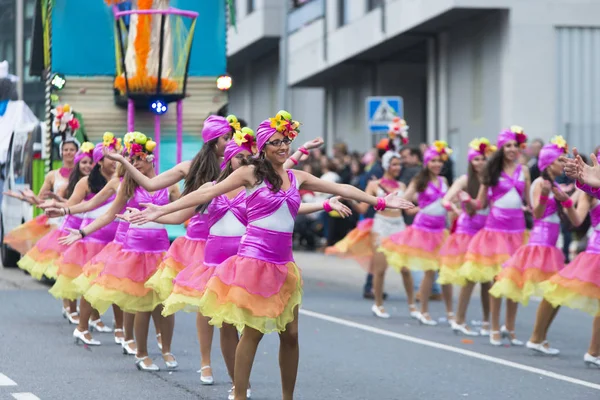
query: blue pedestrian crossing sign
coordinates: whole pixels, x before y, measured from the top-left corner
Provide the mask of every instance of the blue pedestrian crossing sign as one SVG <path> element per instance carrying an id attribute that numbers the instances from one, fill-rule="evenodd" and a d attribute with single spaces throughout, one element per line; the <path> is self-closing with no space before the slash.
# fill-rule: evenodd
<path id="1" fill-rule="evenodd" d="M 380 96 L 374 97 L 367 97 L 366 104 L 367 129 L 372 133 L 378 133 L 387 132 L 394 117 L 398 117 L 403 118 L 403 99 L 398 96 Z"/>

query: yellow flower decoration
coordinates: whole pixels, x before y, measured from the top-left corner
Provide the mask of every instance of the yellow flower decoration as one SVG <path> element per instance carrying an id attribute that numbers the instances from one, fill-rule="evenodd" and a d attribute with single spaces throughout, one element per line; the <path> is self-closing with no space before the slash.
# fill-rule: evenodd
<path id="1" fill-rule="evenodd" d="M 475 138 L 477 139 L 473 139 L 469 144 L 469 147 L 475 150 L 479 151 L 480 149 L 481 144 L 483 143 L 481 139 L 479 138 Z"/>
<path id="2" fill-rule="evenodd" d="M 514 125 L 510 127 L 510 129 L 513 133 L 518 134 L 522 134 L 524 133 L 524 129 L 523 128 L 519 126 Z"/>
<path id="3" fill-rule="evenodd" d="M 153 152 L 157 145 L 158 144 L 151 139 L 149 139 L 145 144 L 145 149 L 149 152 Z"/>
<path id="4" fill-rule="evenodd" d="M 247 135 L 239 130 L 237 131 L 236 131 L 233 137 L 233 139 L 238 146 L 241 146 L 242 144 L 247 142 L 248 140 L 245 136 Z"/>
<path id="5" fill-rule="evenodd" d="M 106 147 L 110 146 L 113 142 L 114 138 L 115 138 L 113 133 L 111 132 L 105 132 L 103 136 L 103 145 Z"/>
<path id="6" fill-rule="evenodd" d="M 94 149 L 94 144 L 90 142 L 85 142 L 81 145 L 80 149 L 82 153 L 88 153 Z"/>
<path id="7" fill-rule="evenodd" d="M 555 145 L 559 148 L 563 149 L 563 150 L 566 154 L 568 151 L 568 145 L 566 141 L 563 137 L 559 135 L 560 136 L 556 136 L 551 139 L 551 143 Z"/>
<path id="8" fill-rule="evenodd" d="M 269 118 L 271 125 L 270 123 L 271 128 L 275 128 L 278 132 L 283 132 L 281 131 L 285 130 L 289 123 L 281 115 L 277 114 L 274 118 Z"/>

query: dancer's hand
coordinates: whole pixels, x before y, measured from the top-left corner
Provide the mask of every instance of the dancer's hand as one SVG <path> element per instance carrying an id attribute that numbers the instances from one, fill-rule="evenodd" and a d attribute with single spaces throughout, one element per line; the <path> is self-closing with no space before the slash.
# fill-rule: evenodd
<path id="1" fill-rule="evenodd" d="M 340 202 L 341 197 L 340 196 L 336 196 L 329 199 L 329 204 L 333 211 L 337 211 L 342 218 L 345 218 L 353 214 L 350 208 Z"/>
<path id="2" fill-rule="evenodd" d="M 58 206 L 55 200 L 47 200 L 37 206 L 43 210 L 45 210 L 49 208 L 57 208 Z"/>
<path id="3" fill-rule="evenodd" d="M 549 181 L 545 179 L 544 179 L 541 184 L 542 185 L 541 190 L 541 195 L 547 197 L 552 189 L 552 183 Z"/>
<path id="4" fill-rule="evenodd" d="M 128 208 L 124 213 L 120 214 L 116 214 L 116 217 L 121 219 L 127 222 L 131 223 L 131 218 L 135 215 L 139 214 L 141 211 L 137 209 L 132 208 Z"/>
<path id="5" fill-rule="evenodd" d="M 10 190 L 3 192 L 4 195 L 15 198 L 19 200 L 24 200 L 24 196 L 21 194 Z"/>
<path id="6" fill-rule="evenodd" d="M 559 187 L 554 186 L 553 188 L 552 186 L 552 191 L 554 195 L 555 200 L 559 202 L 563 202 L 568 200 L 569 198 L 569 196 Z"/>
<path id="7" fill-rule="evenodd" d="M 442 206 L 447 210 L 453 212 L 458 215 L 462 212 L 461 211 L 454 203 L 442 200 Z M 460 194 L 459 192 L 459 196 L 460 198 Z M 470 200 L 470 195 L 469 198 Z"/>
<path id="8" fill-rule="evenodd" d="M 573 151 L 574 159 L 569 159 L 563 156 L 559 159 L 565 163 L 564 171 L 567 176 L 572 179 L 576 179 L 579 183 L 586 184 L 592 187 L 596 188 L 600 187 L 600 165 L 595 154 L 591 154 L 590 157 L 592 161 L 592 166 L 587 165 L 580 156 L 576 148 L 574 148 Z"/>
<path id="9" fill-rule="evenodd" d="M 141 203 L 140 206 L 145 208 L 144 210 L 134 215 L 129 218 L 130 223 L 136 225 L 140 225 L 144 224 L 148 222 L 154 221 L 163 215 L 162 207 L 149 203 Z M 134 212 L 136 209 L 131 208 L 127 208 L 128 211 Z"/>
<path id="10" fill-rule="evenodd" d="M 105 147 L 103 147 L 103 156 L 111 160 L 119 162 L 123 162 L 124 161 L 124 157 L 120 154 L 116 152 L 113 152 L 109 149 Z"/>
<path id="11" fill-rule="evenodd" d="M 324 141 L 322 138 L 319 137 L 312 140 L 305 143 L 304 143 L 303 147 L 307 149 L 308 150 L 310 150 L 321 147 L 323 145 Z"/>
<path id="12" fill-rule="evenodd" d="M 45 210 L 44 214 L 50 218 L 55 218 L 64 216 L 65 214 L 64 208 L 50 207 Z"/>
<path id="13" fill-rule="evenodd" d="M 461 203 L 468 202 L 471 200 L 471 196 L 465 191 L 463 190 L 458 193 L 459 201 L 460 199 Z"/>
<path id="14" fill-rule="evenodd" d="M 62 245 L 70 245 L 79 240 L 83 238 L 79 230 L 68 228 L 67 229 L 70 235 L 60 237 L 57 242 Z"/>
<path id="15" fill-rule="evenodd" d="M 403 198 L 398 196 L 394 193 L 391 193 L 385 197 L 386 207 L 386 208 L 395 209 L 411 209 L 415 207 L 415 205 L 411 202 Z"/>

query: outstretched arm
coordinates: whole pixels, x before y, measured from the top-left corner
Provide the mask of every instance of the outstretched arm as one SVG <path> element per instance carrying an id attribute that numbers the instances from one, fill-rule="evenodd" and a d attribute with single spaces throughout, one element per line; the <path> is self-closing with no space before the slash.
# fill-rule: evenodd
<path id="1" fill-rule="evenodd" d="M 90 200 L 84 203 L 77 204 L 70 207 L 53 207 L 46 209 L 45 213 L 50 217 L 59 217 L 68 214 L 78 214 L 90 211 L 98 207 L 116 193 L 120 183 L 120 178 L 113 178 L 107 183 L 103 189 L 99 192 Z"/>
<path id="2" fill-rule="evenodd" d="M 189 171 L 191 162 L 189 161 L 185 161 L 166 171 L 152 178 L 149 178 L 139 171 L 124 157 L 118 153 L 105 152 L 104 156 L 119 162 L 123 165 L 127 172 L 141 187 L 150 192 L 169 187 L 184 179 Z"/>
<path id="3" fill-rule="evenodd" d="M 454 182 L 445 195 L 442 200 L 442 204 L 448 211 L 452 211 L 457 214 L 460 214 L 460 209 L 456 206 L 454 202 L 457 196 L 464 196 L 463 193 L 467 186 L 468 179 L 466 175 L 464 175 Z M 466 204 L 467 211 L 470 212 L 470 201 L 467 201 Z M 460 197 L 458 199 L 462 202 L 464 198 Z"/>
<path id="4" fill-rule="evenodd" d="M 309 151 L 315 148 L 319 147 L 325 142 L 320 137 L 307 142 L 296 151 L 284 164 L 284 169 L 290 169 L 297 165 L 299 161 L 303 161 L 303 157 L 308 157 Z"/>
<path id="5" fill-rule="evenodd" d="M 308 190 L 340 196 L 345 198 L 367 203 L 373 206 L 382 206 L 377 197 L 370 195 L 355 187 L 347 184 L 339 184 L 323 180 L 303 171 L 293 171 L 299 181 L 301 187 Z M 388 208 L 397 209 L 405 209 L 414 208 L 414 204 L 393 194 L 386 196 L 384 205 Z"/>
<path id="6" fill-rule="evenodd" d="M 320 211 L 337 211 L 343 219 L 352 214 L 352 211 L 346 206 L 340 202 L 340 196 L 334 197 L 321 203 L 302 203 L 299 209 L 298 214 L 304 215 Z"/>

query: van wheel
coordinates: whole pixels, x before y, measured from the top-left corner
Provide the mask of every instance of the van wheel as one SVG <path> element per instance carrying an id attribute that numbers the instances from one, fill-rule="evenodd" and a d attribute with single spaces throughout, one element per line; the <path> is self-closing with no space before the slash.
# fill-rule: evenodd
<path id="1" fill-rule="evenodd" d="M 3 241 L 4 237 L 4 230 L 2 218 L 0 216 L 0 238 L 1 242 L 0 249 L 2 265 L 6 268 L 7 266 L 12 268 L 17 267 L 17 263 L 20 259 L 20 253 L 16 252 L 7 246 Z"/>

